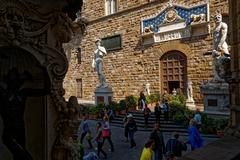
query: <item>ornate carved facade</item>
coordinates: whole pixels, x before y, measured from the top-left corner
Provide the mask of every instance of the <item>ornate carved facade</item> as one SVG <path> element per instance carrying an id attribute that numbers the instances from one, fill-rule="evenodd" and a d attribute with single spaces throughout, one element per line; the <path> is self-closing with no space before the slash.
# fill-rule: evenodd
<path id="1" fill-rule="evenodd" d="M 75 36 L 73 32 L 77 29 L 79 35 L 83 35 L 83 30 L 77 28 L 83 27 L 83 23 L 80 17 L 74 22 L 67 16 L 74 17 L 77 11 L 80 11 L 82 1 L 77 1 L 71 0 L 67 1 L 59 0 L 52 2 L 45 1 L 13 0 L 0 0 L 0 45 L 1 67 L 0 71 L 1 89 L 1 95 L 5 88 L 4 81 L 4 77 L 13 67 L 18 69 L 20 72 L 27 71 L 33 76 L 33 82 L 26 83 L 23 87 L 40 88 L 45 85 L 43 79 L 48 78 L 50 82 L 48 95 L 26 101 L 25 110 L 23 109 L 25 122 L 26 142 L 26 149 L 33 158 L 38 160 L 49 159 L 60 159 L 65 157 L 59 157 L 59 146 L 62 155 L 69 152 L 69 148 L 64 141 L 68 139 L 67 135 L 71 136 L 72 132 L 66 133 L 66 125 L 70 129 L 75 127 L 69 124 L 79 123 L 75 120 L 71 119 L 72 106 L 68 105 L 63 96 L 66 92 L 63 88 L 63 80 L 68 69 L 68 61 L 61 45 L 70 41 Z M 28 108 L 34 107 L 39 107 L 39 114 L 43 115 L 39 119 L 33 120 L 31 118 L 27 120 L 28 114 L 38 114 L 33 110 L 29 113 L 27 113 Z M 0 157 L 0 159 L 6 159 L 8 156 L 6 147 L 0 155 L 6 157 Z M 33 127 L 40 123 L 40 126 L 35 128 L 42 133 L 35 133 Z M 37 135 L 40 135 L 39 140 L 34 140 L 30 142 L 34 137 L 38 139 Z M 43 70 L 47 70 L 47 75 L 41 74 Z M 35 143 L 37 147 L 31 146 L 31 143 Z M 3 129 L 1 124 L 1 131 Z M 0 146 L 3 146 L 1 142 Z M 76 107 L 74 110 L 77 111 Z"/>

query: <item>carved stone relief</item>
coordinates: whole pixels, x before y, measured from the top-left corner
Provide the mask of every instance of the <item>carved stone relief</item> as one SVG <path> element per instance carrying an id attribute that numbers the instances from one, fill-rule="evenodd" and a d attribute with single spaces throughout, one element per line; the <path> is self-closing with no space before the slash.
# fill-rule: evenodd
<path id="1" fill-rule="evenodd" d="M 39 4 L 25 0 L 20 1 L 18 0 L 0 0 L 0 40 L 0 47 L 7 47 L 14 46 L 20 48 L 29 52 L 35 57 L 42 67 L 46 68 L 51 82 L 51 92 L 50 96 L 56 109 L 59 116 L 58 124 L 59 124 L 56 128 L 60 130 L 64 130 L 64 127 L 60 125 L 63 120 L 61 115 L 67 114 L 69 111 L 69 107 L 67 107 L 67 103 L 63 97 L 65 92 L 63 88 L 63 79 L 67 71 L 68 67 L 68 62 L 65 54 L 62 47 L 62 43 L 67 43 L 73 38 L 74 34 L 74 30 L 78 30 L 80 35 L 83 34 L 84 28 L 84 24 L 80 17 L 74 22 L 64 13 L 61 10 L 63 5 L 67 2 L 60 0 L 57 1 L 60 3 L 53 3 L 59 7 L 53 8 L 48 10 L 43 13 L 44 8 L 43 4 Z M 63 143 L 56 145 L 64 145 Z M 60 134 L 64 132 L 59 131 Z M 77 28 L 81 28 L 80 30 Z"/>

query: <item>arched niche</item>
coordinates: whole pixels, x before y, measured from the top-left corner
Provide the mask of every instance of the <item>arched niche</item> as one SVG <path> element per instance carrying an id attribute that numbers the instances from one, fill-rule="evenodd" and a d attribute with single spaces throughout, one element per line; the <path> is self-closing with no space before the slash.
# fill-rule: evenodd
<path id="1" fill-rule="evenodd" d="M 10 70 L 14 68 L 18 71 L 21 76 L 25 75 L 30 77 L 25 79 L 23 84 L 19 90 L 25 88 L 34 89 L 34 95 L 27 97 L 24 109 L 23 117 L 25 129 L 25 141 L 26 149 L 30 154 L 34 160 L 40 160 L 45 159 L 47 145 L 46 142 L 46 125 L 47 121 L 46 114 L 47 107 L 46 102 L 46 97 L 44 94 L 40 93 L 35 94 L 35 92 L 41 92 L 44 87 L 46 87 L 45 81 L 49 81 L 49 77 L 44 72 L 43 68 L 38 61 L 32 54 L 25 50 L 18 47 L 10 46 L 0 47 L 0 85 L 2 89 L 0 94 L 7 94 L 7 85 L 6 78 Z M 9 155 L 12 154 L 5 145 L 1 144 L 2 150 L 0 152 L 7 157 L 13 157 Z M 1 116 L 1 123 L 2 123 L 0 130 L 1 138 L 3 133 L 3 127 L 7 127 L 3 124 L 10 120 L 3 119 Z M 6 115 L 9 110 L 2 109 L 2 108 L 6 107 L 5 104 L 1 104 L 1 115 Z M 21 110 L 17 109 L 12 111 L 17 113 Z M 12 122 L 9 123 L 16 123 L 17 119 Z M 18 128 L 12 129 L 18 132 Z M 12 112 L 11 116 L 15 114 Z M 14 83 L 13 81 L 9 84 Z M 4 156 L 0 158 L 5 158 Z M 2 143 L 2 137 L 1 140 Z"/>

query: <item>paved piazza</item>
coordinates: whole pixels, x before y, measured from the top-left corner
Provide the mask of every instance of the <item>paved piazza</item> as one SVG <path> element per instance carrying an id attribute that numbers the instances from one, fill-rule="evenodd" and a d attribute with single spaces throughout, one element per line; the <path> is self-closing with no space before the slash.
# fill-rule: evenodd
<path id="1" fill-rule="evenodd" d="M 137 147 L 130 149 L 130 144 L 124 142 L 124 137 L 123 128 L 122 128 L 111 126 L 112 136 L 112 140 L 114 144 L 115 150 L 114 152 L 109 152 L 110 146 L 108 142 L 109 141 L 105 141 L 103 150 L 108 154 L 108 160 L 138 160 L 140 159 L 140 155 L 142 151 L 144 144 L 148 138 L 150 133 L 151 132 L 138 131 L 135 136 L 135 140 L 137 144 Z M 95 135 L 95 125 L 97 121 L 89 120 L 88 123 L 89 121 L 90 128 L 93 134 L 94 137 Z M 85 153 L 87 153 L 91 151 L 95 152 L 97 151 L 93 149 L 89 151 L 87 142 L 84 138 L 84 143 Z M 171 137 L 171 133 L 163 133 L 165 141 L 165 142 Z M 204 138 L 206 144 L 217 139 L 214 138 Z M 179 137 L 184 141 L 188 140 L 186 136 L 181 136 L 183 137 Z M 183 153 L 183 154 L 187 153 L 190 149 L 190 147 L 188 144 L 188 151 L 184 152 Z M 96 147 L 96 143 L 94 142 L 93 141 L 94 148 Z"/>

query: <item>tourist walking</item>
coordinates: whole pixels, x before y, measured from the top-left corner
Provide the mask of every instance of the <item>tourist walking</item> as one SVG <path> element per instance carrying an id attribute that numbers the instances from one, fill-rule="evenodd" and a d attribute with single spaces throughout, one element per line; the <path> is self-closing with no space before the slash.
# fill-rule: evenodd
<path id="1" fill-rule="evenodd" d="M 128 131 L 130 142 L 130 148 L 132 148 L 136 146 L 135 140 L 134 139 L 134 135 L 137 130 L 137 126 L 135 120 L 134 121 L 133 116 L 134 115 L 130 114 L 128 116 L 128 122 L 126 126 L 127 131 Z"/>
<path id="2" fill-rule="evenodd" d="M 163 105 L 164 116 L 164 120 L 167 121 L 169 120 L 169 105 L 167 101 L 165 101 L 165 103 Z"/>
<path id="3" fill-rule="evenodd" d="M 111 148 L 111 152 L 114 152 L 114 148 L 113 143 L 111 139 L 111 132 L 109 122 L 109 120 L 107 116 L 105 118 L 104 116 L 104 121 L 102 133 L 103 139 L 103 145 L 106 139 L 107 139 L 109 143 Z"/>
<path id="4" fill-rule="evenodd" d="M 123 119 L 124 131 L 124 137 L 126 138 L 125 142 L 128 142 L 128 130 L 126 126 L 127 126 L 128 121 L 128 117 L 126 116 L 128 116 L 127 112 Z"/>
<path id="5" fill-rule="evenodd" d="M 161 112 L 160 104 L 157 102 L 154 108 L 155 122 L 160 122 L 160 118 Z"/>
<path id="6" fill-rule="evenodd" d="M 102 130 L 102 124 L 99 122 L 97 122 L 97 124 L 96 128 L 97 132 L 95 140 L 97 143 L 97 154 L 100 159 L 100 153 L 102 153 L 103 154 L 105 159 L 107 158 L 107 156 L 106 152 L 104 152 L 103 148 L 102 150 L 103 145 L 103 141 L 102 132 L 103 128 Z"/>
<path id="7" fill-rule="evenodd" d="M 160 130 L 160 123 L 158 122 L 156 123 L 155 124 L 154 129 L 152 133 L 150 135 L 150 139 L 154 140 L 155 145 L 154 150 L 154 156 L 153 160 L 162 160 L 163 158 L 164 153 L 165 155 L 165 145 L 163 136 Z"/>
<path id="8" fill-rule="evenodd" d="M 86 140 L 87 139 L 89 145 L 89 149 L 92 149 L 93 147 L 91 141 L 91 131 L 90 131 L 87 119 L 87 116 L 85 115 L 83 115 L 83 122 L 82 127 L 80 127 L 82 131 L 80 141 L 81 144 L 83 144 L 83 141 L 86 136 Z"/>
<path id="9" fill-rule="evenodd" d="M 146 106 L 146 98 L 143 91 L 141 91 L 140 94 L 140 96 L 138 100 L 138 109 L 142 111 L 143 111 L 145 106 Z"/>
<path id="10" fill-rule="evenodd" d="M 141 154 L 140 160 L 152 160 L 153 154 L 154 141 L 153 140 L 149 140 L 145 143 L 144 148 Z"/>
<path id="11" fill-rule="evenodd" d="M 179 134 L 175 132 L 174 132 L 172 136 L 172 138 L 171 138 L 167 141 L 166 148 L 166 155 L 167 159 L 171 160 L 169 159 L 173 158 L 180 157 L 182 156 L 182 151 L 186 151 L 187 150 L 187 146 L 186 143 L 183 142 L 179 140 Z"/>
<path id="12" fill-rule="evenodd" d="M 202 137 L 199 132 L 199 131 L 196 126 L 196 121 L 193 119 L 191 119 L 189 124 L 188 131 L 188 142 L 191 146 L 191 150 L 196 150 L 194 149 L 199 148 L 203 146 L 204 142 L 203 138 Z"/>
<path id="13" fill-rule="evenodd" d="M 196 126 L 198 130 L 200 130 L 202 123 L 200 111 L 198 108 L 196 111 L 193 119 L 196 121 Z"/>
<path id="14" fill-rule="evenodd" d="M 146 103 L 144 110 L 144 117 L 145 123 L 145 127 L 148 127 L 148 120 L 151 114 L 151 111 L 147 105 Z"/>

